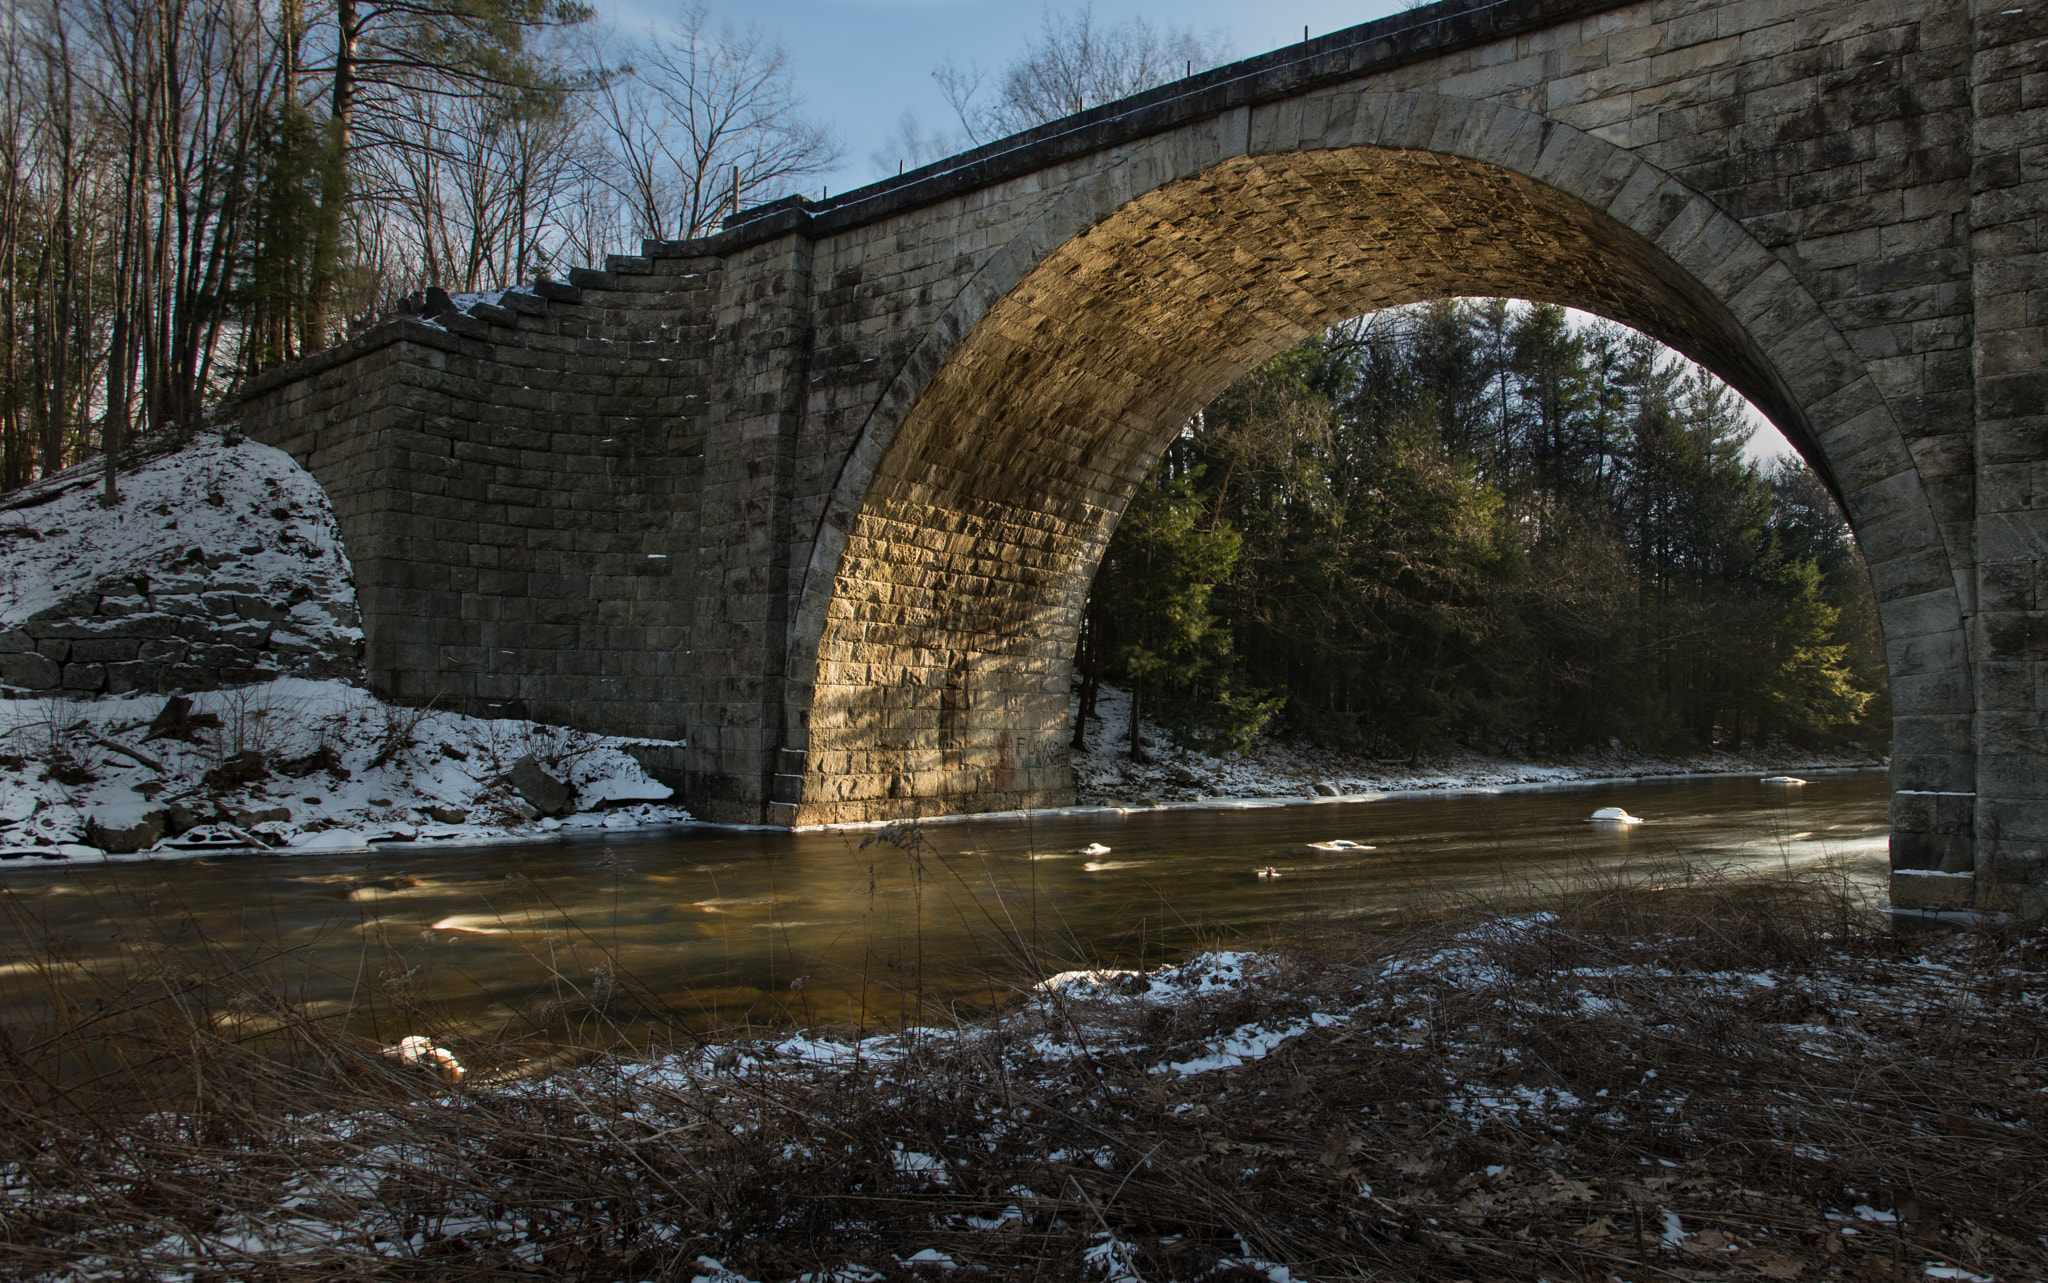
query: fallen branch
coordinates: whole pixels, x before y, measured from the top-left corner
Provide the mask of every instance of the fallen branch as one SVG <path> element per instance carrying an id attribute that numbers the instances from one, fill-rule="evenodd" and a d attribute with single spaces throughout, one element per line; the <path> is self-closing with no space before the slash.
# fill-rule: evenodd
<path id="1" fill-rule="evenodd" d="M 168 774 L 168 768 L 162 763 L 139 751 L 102 736 L 92 735 L 89 740 L 97 745 L 130 758 L 160 773 Z"/>

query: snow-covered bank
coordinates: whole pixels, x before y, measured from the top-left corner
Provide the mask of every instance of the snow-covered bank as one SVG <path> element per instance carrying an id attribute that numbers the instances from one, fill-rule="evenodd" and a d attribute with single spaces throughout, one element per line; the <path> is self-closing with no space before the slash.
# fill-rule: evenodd
<path id="1" fill-rule="evenodd" d="M 91 701 L 30 699 L 0 702 L 0 861 L 110 858 L 102 848 L 138 846 L 132 858 L 177 857 L 224 849 L 333 852 L 380 844 L 519 840 L 566 830 L 679 823 L 690 818 L 626 751 L 630 742 L 516 720 L 490 720 L 392 705 L 346 683 L 285 678 L 228 690 L 195 693 L 177 730 L 151 736 L 170 701 L 160 695 L 108 696 Z M 526 759 L 571 792 L 544 816 L 521 788 L 514 769 Z M 153 823 L 157 830 L 126 841 L 113 837 Z"/>
<path id="2" fill-rule="evenodd" d="M 1367 796 L 1422 791 L 1535 786 L 1694 775 L 1795 773 L 1882 766 L 1885 762 L 1862 752 L 1811 752 L 1784 746 L 1744 753 L 1714 752 L 1679 757 L 1645 754 L 1616 745 L 1551 761 L 1533 762 L 1468 753 L 1435 755 L 1416 763 L 1388 762 L 1322 748 L 1276 734 L 1260 735 L 1246 756 L 1215 756 L 1173 748 L 1165 728 L 1146 718 L 1140 735 L 1150 762 L 1130 761 L 1128 734 L 1130 695 L 1104 684 L 1083 751 L 1074 755 L 1077 801 L 1082 805 L 1147 805 L 1247 799 L 1302 799 Z"/>
<path id="3" fill-rule="evenodd" d="M 153 457 L 120 476 L 121 503 L 102 506 L 99 475 L 91 468 L 76 468 L 11 494 L 0 508 L 0 682 L 13 694 L 65 693 L 69 695 L 208 689 L 284 676 L 349 678 L 358 672 L 361 636 L 351 571 L 326 494 L 281 451 L 206 433 L 180 450 Z"/>
<path id="4" fill-rule="evenodd" d="M 47 860 L 174 857 L 230 848 L 297 851 L 361 849 L 372 843 L 501 841 L 540 838 L 563 829 L 670 825 L 690 818 L 628 752 L 636 743 L 517 720 L 492 720 L 386 704 L 361 687 L 360 630 L 351 569 L 325 492 L 284 452 L 205 432 L 182 449 L 153 457 L 120 476 L 121 503 L 102 506 L 97 472 L 76 468 L 10 496 L 0 511 L 0 682 L 9 698 L 0 701 L 0 869 Z"/>

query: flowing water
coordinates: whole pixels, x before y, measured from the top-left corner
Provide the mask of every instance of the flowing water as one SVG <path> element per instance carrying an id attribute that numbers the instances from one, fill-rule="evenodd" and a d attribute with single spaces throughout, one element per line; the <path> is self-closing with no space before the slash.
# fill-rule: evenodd
<path id="1" fill-rule="evenodd" d="M 1629 871 L 1651 876 L 1678 858 L 1736 871 L 1834 863 L 1878 889 L 1886 873 L 1885 775 L 1870 771 L 1816 776 L 1803 787 L 1772 786 L 1747 777 L 1396 796 L 1379 799 L 953 821 L 906 830 L 818 832 L 693 828 L 657 836 L 481 848 L 384 847 L 366 856 L 219 859 L 0 871 L 7 913 L 1 920 L 0 1008 L 22 1013 L 85 987 L 90 973 L 158 986 L 184 966 L 247 988 L 244 1002 L 284 997 L 381 1039 L 429 1026 L 591 1043 L 658 1027 L 929 1020 L 942 1007 L 972 1012 L 1053 968 L 1100 964 L 1155 964 L 1194 946 L 1346 921 L 1372 931 L 1448 909 L 1505 906 L 1569 877 Z M 1646 822 L 1622 826 L 1589 823 L 1595 808 L 1621 806 Z M 216 979 L 207 1001 L 235 1002 Z M 36 938 L 35 962 L 19 949 L 25 934 Z"/>

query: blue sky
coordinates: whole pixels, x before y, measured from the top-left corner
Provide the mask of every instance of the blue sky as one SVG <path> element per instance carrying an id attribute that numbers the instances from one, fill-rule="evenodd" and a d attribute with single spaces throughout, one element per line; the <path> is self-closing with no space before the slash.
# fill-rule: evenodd
<path id="1" fill-rule="evenodd" d="M 993 68 L 1005 66 L 1040 29 L 1048 6 L 1027 0 L 755 0 L 711 0 L 714 14 L 738 27 L 753 24 L 786 47 L 810 116 L 827 124 L 839 135 L 845 151 L 837 167 L 813 180 L 815 190 L 847 191 L 881 177 L 871 157 L 891 139 L 904 112 L 914 113 L 928 129 L 952 129 L 958 125 L 930 73 L 944 60 Z M 1136 0 L 1096 0 L 1092 7 L 1098 23 L 1142 16 L 1155 26 L 1221 34 L 1234 58 L 1248 57 L 1301 41 L 1304 26 L 1313 37 L 1370 21 L 1413 6 L 1408 0 L 1182 0 L 1169 4 Z M 601 11 L 621 27 L 662 23 L 677 7 L 657 0 L 597 0 Z M 1757 428 L 1748 451 L 1760 459 L 1791 453 L 1790 448 L 1761 415 L 1750 411 Z M 1070 0 L 1052 7 L 1072 14 L 1083 6 Z"/>
<path id="2" fill-rule="evenodd" d="M 1009 62 L 1040 27 L 1046 6 L 1031 0 L 752 0 L 712 0 L 713 13 L 739 27 L 753 23 L 786 46 L 811 116 L 832 126 L 846 148 L 838 168 L 815 179 L 816 187 L 844 191 L 880 177 L 869 157 L 892 135 L 903 112 L 915 112 L 928 128 L 956 124 L 930 73 L 944 60 L 995 68 Z M 1186 0 L 1171 5 L 1130 0 L 1096 0 L 1092 10 L 1100 23 L 1141 15 L 1156 26 L 1222 33 L 1236 58 L 1246 57 L 1300 41 L 1304 24 L 1314 36 L 1372 20 L 1410 6 L 1401 0 L 1268 0 L 1264 3 Z M 600 8 L 622 25 L 661 21 L 676 8 L 656 0 L 599 0 Z M 1083 6 L 1070 0 L 1053 8 L 1075 13 Z"/>

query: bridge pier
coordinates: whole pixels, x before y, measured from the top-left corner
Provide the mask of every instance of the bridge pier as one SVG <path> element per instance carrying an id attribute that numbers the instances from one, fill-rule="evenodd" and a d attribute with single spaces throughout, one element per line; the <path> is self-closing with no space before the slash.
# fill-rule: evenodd
<path id="1" fill-rule="evenodd" d="M 1715 370 L 1775 421 L 1841 499 L 1871 568 L 1893 677 L 1893 900 L 2036 911 L 2048 870 L 2048 227 L 2048 110 L 2033 80 L 2048 54 L 2048 10 L 1963 0 L 1644 0 L 1452 0 L 1173 84 L 820 204 L 794 198 L 741 214 L 707 240 L 664 243 L 462 317 L 393 322 L 250 385 L 245 429 L 294 452 L 331 490 L 358 570 L 372 682 L 387 694 L 689 743 L 676 782 L 705 819 L 802 825 L 1056 804 L 1072 797 L 1064 727 L 1073 637 L 1097 560 L 1132 490 L 1185 417 L 1266 355 L 1345 316 L 1424 298 L 1483 293 L 1565 303 L 1635 325 Z"/>

